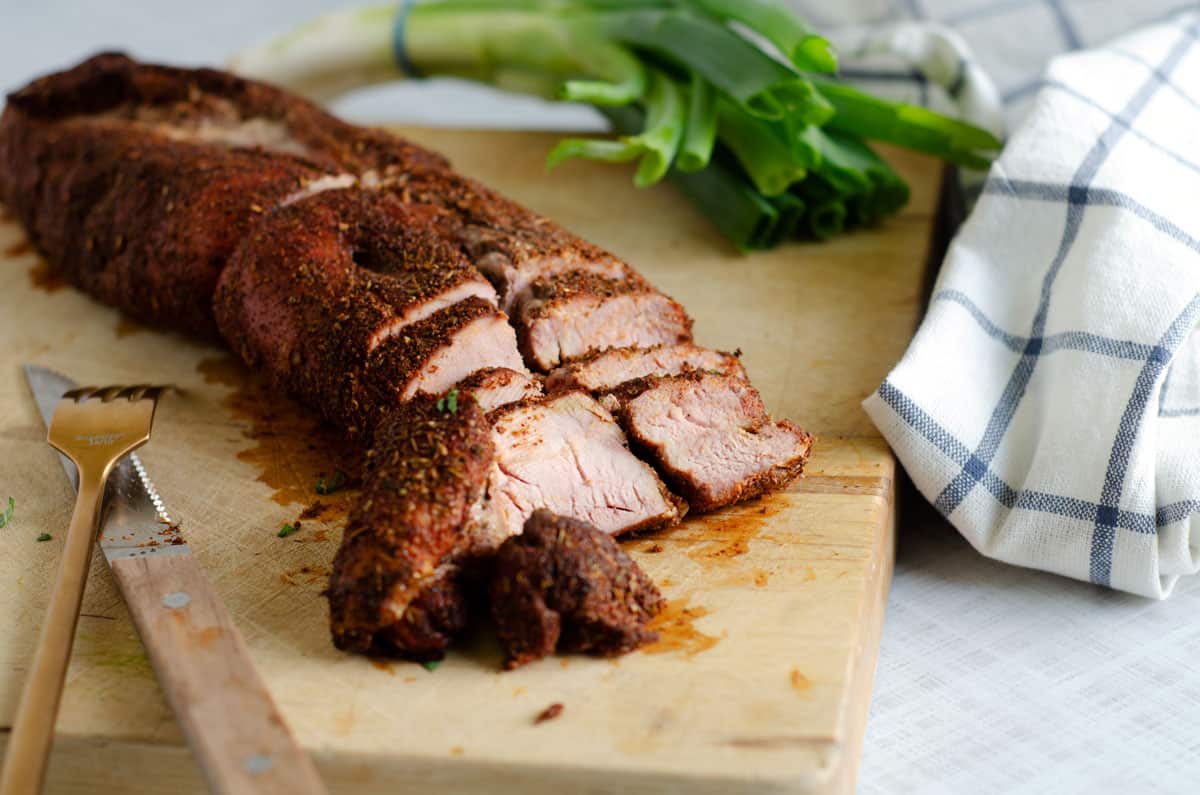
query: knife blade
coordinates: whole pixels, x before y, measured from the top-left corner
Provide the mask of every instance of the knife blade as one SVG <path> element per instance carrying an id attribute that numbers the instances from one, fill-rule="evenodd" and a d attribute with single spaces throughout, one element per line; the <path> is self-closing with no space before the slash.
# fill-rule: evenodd
<path id="1" fill-rule="evenodd" d="M 190 554 L 190 549 L 184 540 L 178 524 L 174 522 L 137 453 L 130 453 L 115 466 L 107 485 L 99 527 L 99 545 L 110 565 L 115 559 L 153 555 Z M 67 391 L 78 387 L 74 381 L 56 372 L 26 363 L 24 370 L 44 423 L 48 427 L 60 397 Z M 60 453 L 59 457 L 74 488 L 78 488 L 78 477 L 73 461 Z"/>
<path id="2" fill-rule="evenodd" d="M 140 459 L 131 452 L 116 465 L 108 481 L 97 538 L 168 700 L 211 789 L 216 792 L 288 793 L 322 795 L 327 792 L 310 758 L 296 742 L 258 674 L 240 633 L 183 538 Z M 63 393 L 75 387 L 75 382 L 53 371 L 28 364 L 23 369 L 47 428 Z M 59 454 L 74 489 L 79 487 L 75 464 Z"/>

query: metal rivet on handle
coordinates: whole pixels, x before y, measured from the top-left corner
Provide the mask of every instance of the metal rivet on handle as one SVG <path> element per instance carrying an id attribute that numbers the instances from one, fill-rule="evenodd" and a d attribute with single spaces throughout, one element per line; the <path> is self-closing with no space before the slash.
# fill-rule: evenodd
<path id="1" fill-rule="evenodd" d="M 185 592 L 173 592 L 164 596 L 162 600 L 162 604 L 169 609 L 177 609 L 185 607 L 190 603 L 191 599 L 189 595 Z"/>

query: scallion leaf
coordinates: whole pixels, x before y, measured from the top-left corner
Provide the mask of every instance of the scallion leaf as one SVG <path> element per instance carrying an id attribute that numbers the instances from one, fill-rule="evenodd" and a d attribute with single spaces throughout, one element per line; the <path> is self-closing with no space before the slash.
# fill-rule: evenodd
<path id="1" fill-rule="evenodd" d="M 7 501 L 7 507 L 3 514 L 0 514 L 0 528 L 4 528 L 11 521 L 15 508 L 15 503 L 14 499 L 11 495 Z"/>
<path id="2" fill-rule="evenodd" d="M 339 469 L 335 469 L 333 475 L 327 479 L 326 477 L 319 477 L 316 482 L 314 487 L 317 494 L 324 495 L 330 494 L 338 490 L 345 485 L 347 478 L 346 473 Z"/>

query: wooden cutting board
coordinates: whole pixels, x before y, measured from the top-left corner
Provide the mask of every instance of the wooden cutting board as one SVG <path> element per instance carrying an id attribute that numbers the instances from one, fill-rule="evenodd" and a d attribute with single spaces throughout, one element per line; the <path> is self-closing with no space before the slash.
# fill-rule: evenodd
<path id="1" fill-rule="evenodd" d="M 445 153 L 462 169 L 627 258 L 693 313 L 699 343 L 743 352 L 748 370 L 773 412 L 799 422 L 820 437 L 806 477 L 787 492 L 624 543 L 670 599 L 657 644 L 621 659 L 551 658 L 514 672 L 501 673 L 495 640 L 482 628 L 433 673 L 416 664 L 370 660 L 338 652 L 330 645 L 323 588 L 352 488 L 325 497 L 314 494 L 315 479 L 340 467 L 353 474 L 354 456 L 282 396 L 268 391 L 218 349 L 139 327 L 52 279 L 10 218 L 0 222 L 0 341 L 0 501 L 15 497 L 14 519 L 0 533 L 0 724 L 10 725 L 74 499 L 18 367 L 24 361 L 54 367 L 83 383 L 172 382 L 183 390 L 164 402 L 143 461 L 234 617 L 278 703 L 333 790 L 360 792 L 847 792 L 853 789 L 893 557 L 895 462 L 859 406 L 904 348 L 917 322 L 940 171 L 930 160 L 891 151 L 888 156 L 914 187 L 910 208 L 883 226 L 822 245 L 798 244 L 750 256 L 739 256 L 669 187 L 637 192 L 624 169 L 570 163 L 548 178 L 541 162 L 555 135 L 414 130 L 410 136 Z M 190 792 L 203 786 L 102 558 L 95 557 L 63 701 L 47 789 L 53 792 Z M 564 705 L 560 717 L 535 725 L 535 717 L 555 702 Z M 300 521 L 300 532 L 281 540 L 279 526 Z"/>

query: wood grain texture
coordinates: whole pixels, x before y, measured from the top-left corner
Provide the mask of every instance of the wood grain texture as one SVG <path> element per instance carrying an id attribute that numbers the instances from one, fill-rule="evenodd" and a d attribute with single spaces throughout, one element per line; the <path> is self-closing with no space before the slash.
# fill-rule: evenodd
<path id="1" fill-rule="evenodd" d="M 858 406 L 902 352 L 917 320 L 939 169 L 924 157 L 887 153 L 915 189 L 911 207 L 884 226 L 819 246 L 799 244 L 747 257 L 737 255 L 670 188 L 636 192 L 623 170 L 573 162 L 546 179 L 541 162 L 555 136 L 423 130 L 412 136 L 447 153 L 463 169 L 627 258 L 692 311 L 701 344 L 743 350 L 748 370 L 774 412 L 791 417 L 819 436 L 807 477 L 783 493 L 624 543 L 670 599 L 659 644 L 618 660 L 552 659 L 503 674 L 495 641 L 485 630 L 469 637 L 437 671 L 340 654 L 330 646 L 322 588 L 341 530 L 337 511 L 305 519 L 301 532 L 282 540 L 275 533 L 310 503 L 315 461 L 336 459 L 322 436 L 306 431 L 288 447 L 230 407 L 231 387 L 204 378 L 217 351 L 178 337 L 139 329 L 70 289 L 55 290 L 11 222 L 0 225 L 0 268 L 7 290 L 0 328 L 9 355 L 0 384 L 0 489 L 17 497 L 17 516 L 0 535 L 0 588 L 10 619 L 0 627 L 0 723 L 8 724 L 34 641 L 60 542 L 33 543 L 37 533 L 64 525 L 71 499 L 17 367 L 26 360 L 57 368 L 80 380 L 174 382 L 184 393 L 165 401 L 143 459 L 238 627 L 283 714 L 333 791 L 580 792 L 831 792 L 852 790 L 892 558 L 894 460 Z M 107 785 L 134 792 L 188 792 L 203 786 L 107 568 L 96 560 L 86 596 L 49 773 L 50 792 L 85 792 Z M 286 406 L 269 394 L 242 392 L 242 409 Z M 553 702 L 565 705 L 561 716 L 536 726 L 534 718 Z"/>
<path id="2" fill-rule="evenodd" d="M 312 762 L 296 744 L 252 662 L 241 636 L 192 554 L 124 558 L 113 561 L 111 568 L 157 676 L 158 681 L 204 772 L 211 791 L 223 793 L 243 792 L 317 795 L 326 791 Z"/>

